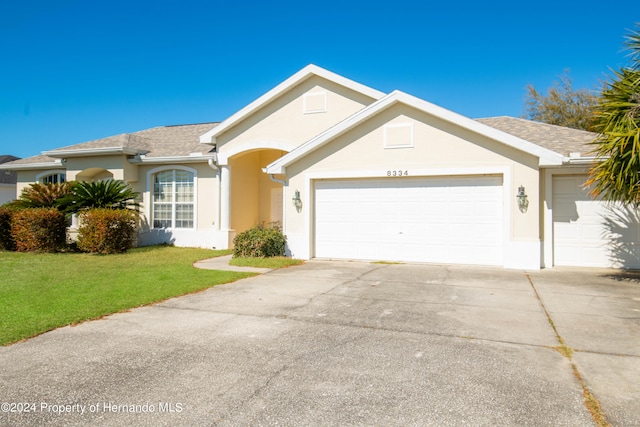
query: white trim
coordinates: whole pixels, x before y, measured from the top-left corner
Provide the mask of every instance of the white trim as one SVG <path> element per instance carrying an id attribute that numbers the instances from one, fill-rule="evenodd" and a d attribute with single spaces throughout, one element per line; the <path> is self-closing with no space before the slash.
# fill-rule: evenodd
<path id="1" fill-rule="evenodd" d="M 220 215 L 219 226 L 220 230 L 230 230 L 230 224 L 231 216 L 230 218 L 231 188 L 231 170 L 229 165 L 219 165 L 220 173 L 219 172 L 220 189 Z"/>
<path id="2" fill-rule="evenodd" d="M 24 170 L 43 169 L 58 168 L 58 170 L 66 170 L 61 159 L 55 159 L 54 161 L 46 162 L 33 163 L 11 164 L 0 164 L 0 170 L 19 170 L 26 169 Z"/>
<path id="3" fill-rule="evenodd" d="M 156 164 L 179 163 L 202 163 L 207 162 L 210 160 L 215 160 L 217 155 L 206 154 L 202 154 L 198 153 L 198 155 L 180 156 L 154 157 L 147 157 L 144 155 L 137 156 L 127 160 L 132 164 Z"/>
<path id="4" fill-rule="evenodd" d="M 218 166 L 227 165 L 230 158 L 238 154 L 243 152 L 261 149 L 273 149 L 288 152 L 292 151 L 296 146 L 288 142 L 279 140 L 258 140 L 256 141 L 252 141 L 236 145 L 234 145 L 228 149 L 225 149 L 226 146 L 222 147 L 220 152 L 217 153 L 217 160 Z"/>
<path id="5" fill-rule="evenodd" d="M 200 136 L 200 143 L 209 144 L 215 144 L 217 137 L 275 99 L 299 84 L 313 76 L 317 76 L 325 79 L 360 93 L 375 100 L 382 98 L 385 94 L 383 93 L 312 64 L 310 64 L 287 79 L 254 101 L 231 116 L 209 131 Z"/>
<path id="6" fill-rule="evenodd" d="M 308 92 L 303 95 L 303 114 L 309 114 L 322 113 L 327 112 L 327 91 L 317 91 L 315 92 Z M 323 99 L 323 104 L 322 108 L 316 109 L 308 109 L 307 103 L 308 97 L 317 97 L 322 95 Z"/>
<path id="7" fill-rule="evenodd" d="M 396 104 L 406 105 L 428 114 L 489 138 L 539 158 L 539 166 L 561 165 L 563 161 L 563 156 L 557 153 L 522 139 L 496 129 L 418 98 L 399 91 L 395 91 L 363 109 L 324 132 L 301 145 L 291 152 L 267 166 L 267 173 L 284 174 L 286 167 L 372 117 Z"/>
<path id="8" fill-rule="evenodd" d="M 523 240 L 525 239 L 515 239 L 507 242 L 504 248 L 504 267 L 511 269 L 540 270 L 541 266 L 540 251 L 541 243 L 539 239 Z"/>
<path id="9" fill-rule="evenodd" d="M 383 126 L 383 149 L 409 148 L 414 148 L 414 127 L 412 122 L 407 123 L 388 123 Z M 408 144 L 389 145 L 388 136 L 388 130 L 392 128 L 405 128 L 408 127 L 410 131 L 410 139 Z"/>
<path id="10" fill-rule="evenodd" d="M 180 247 L 197 247 L 209 249 L 213 248 L 226 249 L 225 243 L 225 236 L 215 229 L 150 229 L 141 231 L 138 236 L 138 242 L 140 246 L 145 246 L 163 244 L 171 244 Z"/>
<path id="11" fill-rule="evenodd" d="M 511 176 L 511 166 L 497 166 L 465 167 L 456 167 L 438 168 L 430 167 L 426 168 L 408 169 L 409 173 L 406 178 L 432 177 L 441 176 L 485 175 L 503 175 L 506 179 Z M 320 171 L 307 172 L 304 178 L 309 180 L 322 179 L 346 179 L 361 178 L 365 179 L 372 178 L 383 178 L 394 179 L 394 177 L 389 177 L 386 173 L 386 169 L 381 168 L 377 169 L 357 170 Z"/>
<path id="12" fill-rule="evenodd" d="M 144 150 L 126 147 L 108 147 L 106 148 L 98 148 L 76 149 L 69 149 L 65 150 L 61 149 L 47 151 L 43 151 L 42 154 L 51 157 L 59 158 L 70 157 L 76 157 L 97 156 L 113 154 L 133 155 L 145 152 Z"/>
<path id="13" fill-rule="evenodd" d="M 197 230 L 198 218 L 197 214 L 198 210 L 198 171 L 195 169 L 190 167 L 179 165 L 165 165 L 151 169 L 146 174 L 146 189 L 143 197 L 144 209 L 144 213 L 149 222 L 149 226 L 150 230 Z M 153 207 L 153 190 L 151 187 L 151 176 L 159 172 L 166 171 L 168 170 L 180 170 L 189 172 L 193 174 L 194 185 L 193 220 L 193 227 L 189 228 L 176 228 L 172 227 L 162 228 L 153 228 L 153 221 L 152 211 Z"/>

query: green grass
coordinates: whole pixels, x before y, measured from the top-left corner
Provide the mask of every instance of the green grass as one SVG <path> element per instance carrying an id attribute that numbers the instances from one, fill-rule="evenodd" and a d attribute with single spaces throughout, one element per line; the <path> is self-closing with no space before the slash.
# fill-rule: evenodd
<path id="1" fill-rule="evenodd" d="M 232 258 L 229 264 L 236 266 L 243 266 L 250 267 L 267 268 L 274 269 L 287 267 L 302 264 L 304 261 L 285 257 L 277 257 L 257 258 L 253 258 L 239 257 L 237 258 Z"/>
<path id="2" fill-rule="evenodd" d="M 4 345 L 37 335 L 52 329 L 167 299 L 173 297 L 202 290 L 218 284 L 226 283 L 254 275 L 250 273 L 196 269 L 192 265 L 195 261 L 227 254 L 230 252 L 201 249 L 157 246 L 134 249 L 125 254 L 103 256 L 73 253 L 44 254 L 0 252 L 0 345 Z"/>

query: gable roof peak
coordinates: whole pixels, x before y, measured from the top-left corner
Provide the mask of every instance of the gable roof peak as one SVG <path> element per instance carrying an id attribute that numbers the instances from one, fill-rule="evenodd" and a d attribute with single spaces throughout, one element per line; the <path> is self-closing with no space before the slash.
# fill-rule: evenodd
<path id="1" fill-rule="evenodd" d="M 452 123 L 459 127 L 487 137 L 506 145 L 538 157 L 540 166 L 557 165 L 562 164 L 562 156 L 556 152 L 521 138 L 467 117 L 399 90 L 394 91 L 376 101 L 298 147 L 289 153 L 281 157 L 267 166 L 264 171 L 271 174 L 286 174 L 286 167 L 347 131 L 355 127 L 384 110 L 389 108 L 398 103 L 405 105 L 444 121 Z"/>
<path id="2" fill-rule="evenodd" d="M 344 77 L 313 64 L 309 64 L 275 87 L 242 109 L 220 123 L 216 128 L 212 129 L 200 137 L 200 142 L 204 144 L 215 144 L 217 136 L 236 125 L 249 116 L 285 93 L 313 76 L 317 76 L 365 95 L 376 101 L 386 95 L 384 93 Z"/>

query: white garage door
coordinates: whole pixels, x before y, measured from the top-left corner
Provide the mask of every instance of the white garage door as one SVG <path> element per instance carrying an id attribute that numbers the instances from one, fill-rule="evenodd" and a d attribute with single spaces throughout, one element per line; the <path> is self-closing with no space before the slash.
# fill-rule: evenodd
<path id="1" fill-rule="evenodd" d="M 414 179 L 394 178 L 379 180 L 329 180 L 315 181 L 315 257 L 326 258 L 498 265 L 503 265 L 503 229 L 502 176 L 474 176 L 468 177 L 418 178 Z"/>
<path id="2" fill-rule="evenodd" d="M 570 176 L 554 176 L 553 181 L 553 209 L 554 265 L 573 266 L 640 268 L 640 260 L 638 248 L 640 229 L 637 213 L 630 209 L 619 206 L 609 206 L 598 200 L 592 200 L 583 185 L 587 178 L 583 175 L 574 175 Z"/>

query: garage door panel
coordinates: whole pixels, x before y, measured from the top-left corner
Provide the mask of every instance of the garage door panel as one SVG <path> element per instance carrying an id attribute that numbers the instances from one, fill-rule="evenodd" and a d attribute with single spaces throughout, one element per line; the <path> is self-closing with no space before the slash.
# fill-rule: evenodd
<path id="1" fill-rule="evenodd" d="M 617 205 L 608 205 L 600 200 L 593 200 L 583 186 L 587 176 L 555 176 L 553 180 L 553 229 L 554 265 L 606 267 L 640 268 L 640 261 L 636 249 L 640 234 L 640 222 L 637 215 L 633 210 Z"/>
<path id="2" fill-rule="evenodd" d="M 472 235 L 476 240 L 477 244 L 480 244 L 482 242 L 491 240 L 493 236 L 501 233 L 500 227 L 493 224 L 477 224 L 471 229 Z"/>
<path id="3" fill-rule="evenodd" d="M 432 262 L 502 265 L 502 177 L 483 177 L 368 180 L 338 180 L 316 182 L 315 238 L 316 246 L 315 257 Z M 333 245 L 340 241 L 339 249 Z M 351 248 L 344 247 L 350 242 Z"/>
<path id="4" fill-rule="evenodd" d="M 480 218 L 485 217 L 492 218 L 499 214 L 502 208 L 501 204 L 494 201 L 489 201 L 485 202 L 481 201 L 475 204 L 474 207 L 476 216 Z"/>

